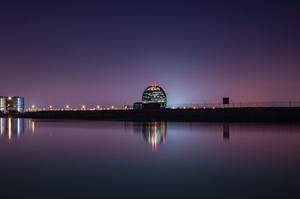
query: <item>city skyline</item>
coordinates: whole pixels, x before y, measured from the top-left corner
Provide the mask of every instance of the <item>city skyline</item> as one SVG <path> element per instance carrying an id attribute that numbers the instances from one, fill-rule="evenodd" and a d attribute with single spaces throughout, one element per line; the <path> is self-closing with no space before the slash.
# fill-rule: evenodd
<path id="1" fill-rule="evenodd" d="M 229 1 L 225 2 L 195 2 L 183 3 L 179 1 L 155 1 L 144 3 L 135 1 L 119 2 L 68 3 L 63 1 L 59 3 L 45 1 L 41 3 L 2 3 L 1 7 L 0 62 L 2 76 L 0 80 L 0 96 L 25 96 L 26 105 L 35 105 L 40 107 L 69 105 L 104 106 L 121 106 L 141 100 L 141 94 L 146 86 L 152 83 L 157 83 L 165 89 L 168 96 L 168 104 L 186 104 L 218 102 L 226 95 L 236 102 L 261 101 L 300 101 L 300 93 L 296 91 L 300 85 L 298 77 L 300 73 L 299 61 L 299 3 L 283 1 L 271 3 L 254 1 L 240 2 Z"/>
<path id="2" fill-rule="evenodd" d="M 298 183 L 300 176 L 300 78 L 300 1 L 286 0 L 112 0 L 89 1 L 45 0 L 9 1 L 1 0 L 0 5 L 0 165 L 2 179 L 0 183 L 2 198 L 58 199 L 63 198 L 130 198 L 145 199 L 208 198 L 231 199 L 300 198 Z"/>

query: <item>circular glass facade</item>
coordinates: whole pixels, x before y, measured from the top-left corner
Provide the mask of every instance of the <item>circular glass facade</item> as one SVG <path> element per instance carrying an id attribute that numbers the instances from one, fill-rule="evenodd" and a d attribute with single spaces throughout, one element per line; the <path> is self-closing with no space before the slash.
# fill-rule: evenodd
<path id="1" fill-rule="evenodd" d="M 142 103 L 146 104 L 151 103 L 159 103 L 161 108 L 165 108 L 167 104 L 167 97 L 165 92 L 160 86 L 156 85 L 151 85 L 147 87 L 143 93 L 142 99 Z"/>

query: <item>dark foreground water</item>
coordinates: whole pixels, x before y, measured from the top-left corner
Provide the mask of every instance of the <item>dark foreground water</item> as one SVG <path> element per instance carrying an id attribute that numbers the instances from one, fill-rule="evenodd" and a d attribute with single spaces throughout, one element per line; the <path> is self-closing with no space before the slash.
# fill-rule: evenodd
<path id="1" fill-rule="evenodd" d="M 71 121 L 8 119 L 1 118 L 0 123 L 1 130 L 0 145 L 0 198 L 151 198 L 300 198 L 300 126 L 294 125 L 247 124 L 236 124 L 170 123 L 160 122 L 144 123 L 122 122 Z"/>

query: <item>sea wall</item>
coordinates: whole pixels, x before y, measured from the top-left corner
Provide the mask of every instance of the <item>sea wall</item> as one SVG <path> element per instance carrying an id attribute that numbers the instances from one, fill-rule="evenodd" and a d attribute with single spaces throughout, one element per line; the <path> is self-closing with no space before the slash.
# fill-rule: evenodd
<path id="1" fill-rule="evenodd" d="M 300 122 L 300 107 L 292 107 L 286 108 L 280 107 L 276 108 L 229 108 L 207 109 L 174 109 L 152 110 L 112 110 L 90 111 L 49 111 L 27 112 L 22 114 L 8 115 L 4 115 L 7 117 L 15 117 L 47 119 L 84 119 L 107 120 L 141 121 L 169 121 L 214 122 Z"/>

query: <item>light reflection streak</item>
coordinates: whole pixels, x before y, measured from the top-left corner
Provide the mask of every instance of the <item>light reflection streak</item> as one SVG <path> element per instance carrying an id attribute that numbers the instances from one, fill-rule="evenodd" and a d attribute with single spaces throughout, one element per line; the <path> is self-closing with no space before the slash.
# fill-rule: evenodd
<path id="1" fill-rule="evenodd" d="M 17 118 L 17 135 L 20 136 L 21 132 L 20 119 L 21 118 Z"/>
<path id="2" fill-rule="evenodd" d="M 151 146 L 153 152 L 157 152 L 158 144 L 164 144 L 166 139 L 166 123 L 164 122 L 151 122 L 149 123 L 144 125 L 143 128 L 143 132 L 144 136 L 147 141 Z"/>
<path id="3" fill-rule="evenodd" d="M 12 137 L 11 133 L 12 135 L 12 127 L 11 122 L 11 118 L 8 118 L 8 139 L 11 140 L 11 135 Z"/>
<path id="4" fill-rule="evenodd" d="M 151 146 L 152 153 L 153 152 L 157 152 L 158 146 L 160 144 L 165 144 L 166 142 L 167 126 L 166 122 L 148 122 L 146 123 L 136 123 L 134 124 L 134 128 L 136 132 L 142 132 L 145 139 Z"/>
<path id="5" fill-rule="evenodd" d="M 1 137 L 3 135 L 4 131 L 4 118 L 0 118 L 0 129 Z"/>
<path id="6" fill-rule="evenodd" d="M 134 123 L 134 128 L 133 126 L 134 131 L 140 133 L 142 132 L 145 139 L 151 146 L 152 153 L 153 152 L 157 152 L 159 144 L 165 144 L 166 142 L 167 128 L 167 123 L 165 122 L 150 122 L 142 123 L 136 122 L 138 123 Z M 229 123 L 224 123 L 223 126 L 223 138 L 225 142 L 228 142 L 230 138 L 230 128 Z"/>
<path id="7" fill-rule="evenodd" d="M 12 140 L 15 136 L 19 137 L 20 136 L 23 134 L 24 134 L 24 119 L 22 118 L 0 118 L 0 128 L 1 136 L 2 136 L 6 135 L 8 140 Z"/>
<path id="8" fill-rule="evenodd" d="M 35 122 L 33 121 L 31 121 L 31 128 L 33 135 L 35 132 Z"/>

